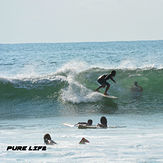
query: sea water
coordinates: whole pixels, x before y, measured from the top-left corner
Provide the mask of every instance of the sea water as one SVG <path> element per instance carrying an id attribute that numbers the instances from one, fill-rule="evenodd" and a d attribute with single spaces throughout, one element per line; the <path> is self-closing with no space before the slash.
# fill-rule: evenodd
<path id="1" fill-rule="evenodd" d="M 81 43 L 74 43 L 8 44 L 0 44 L 0 162 L 152 162 L 163 162 L 163 85 L 163 41 L 136 41 L 134 42 L 103 42 Z M 97 81 L 98 76 L 111 72 L 113 70 L 117 71 L 115 78 L 116 84 L 109 80 L 110 85 L 109 94 L 118 97 L 118 99 L 109 99 L 102 96 L 94 91 L 98 86 Z M 64 126 L 63 123 L 75 124 L 80 121 L 86 121 L 91 118 L 94 124 L 99 124 L 101 116 L 106 116 L 109 126 L 115 126 L 115 128 L 99 129 L 79 129 L 75 127 Z M 44 146 L 43 136 L 48 132 L 57 145 L 47 147 L 46 151 L 7 151 L 7 146 Z M 131 92 L 131 88 L 136 80 L 143 88 L 143 92 Z M 78 144 L 83 136 L 91 142 L 84 145 Z M 104 92 L 104 88 L 99 91 Z"/>

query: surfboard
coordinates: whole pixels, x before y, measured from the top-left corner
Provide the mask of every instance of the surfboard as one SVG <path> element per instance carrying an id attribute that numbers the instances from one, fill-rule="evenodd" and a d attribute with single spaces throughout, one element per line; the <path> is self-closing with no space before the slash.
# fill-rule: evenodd
<path id="1" fill-rule="evenodd" d="M 63 123 L 63 125 L 70 127 L 76 127 L 74 125 L 67 123 Z"/>
<path id="2" fill-rule="evenodd" d="M 108 128 L 126 128 L 126 126 L 108 126 Z"/>
<path id="3" fill-rule="evenodd" d="M 95 125 L 89 126 L 84 125 L 80 125 L 79 124 L 78 129 L 96 129 L 101 127 Z"/>
<path id="4" fill-rule="evenodd" d="M 73 128 L 71 127 L 76 127 L 80 129 L 96 129 L 101 127 L 94 125 L 90 126 L 82 125 L 75 125 L 67 123 L 63 123 L 64 126 L 70 127 Z"/>
<path id="5" fill-rule="evenodd" d="M 101 129 L 114 128 L 126 128 L 126 126 L 109 126 L 105 128 L 101 127 L 97 125 L 87 126 L 83 125 L 79 125 L 78 128 L 79 129 Z"/>
<path id="6" fill-rule="evenodd" d="M 89 126 L 83 125 L 75 125 L 67 123 L 63 123 L 64 127 L 65 126 L 73 128 L 71 127 L 77 127 L 79 129 L 107 129 L 105 128 L 103 128 L 96 125 Z M 126 128 L 126 126 L 108 126 L 107 128 Z"/>
<path id="7" fill-rule="evenodd" d="M 99 94 L 104 97 L 112 99 L 117 99 L 119 98 L 115 96 L 105 95 L 103 94 L 98 92 L 98 94 Z"/>

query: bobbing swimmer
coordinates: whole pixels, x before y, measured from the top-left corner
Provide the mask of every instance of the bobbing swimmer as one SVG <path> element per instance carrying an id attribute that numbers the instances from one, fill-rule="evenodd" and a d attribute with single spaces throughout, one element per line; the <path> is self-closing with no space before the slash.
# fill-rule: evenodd
<path id="1" fill-rule="evenodd" d="M 44 143 L 47 145 L 51 145 L 58 144 L 52 140 L 50 134 L 45 134 L 44 137 Z"/>
<path id="2" fill-rule="evenodd" d="M 138 82 L 136 81 L 135 81 L 133 86 L 131 87 L 131 91 L 134 92 L 142 92 L 143 90 L 143 89 L 139 84 L 138 86 Z"/>
<path id="3" fill-rule="evenodd" d="M 107 128 L 107 121 L 106 117 L 102 116 L 100 120 L 101 124 L 96 125 L 99 126 L 101 128 Z"/>

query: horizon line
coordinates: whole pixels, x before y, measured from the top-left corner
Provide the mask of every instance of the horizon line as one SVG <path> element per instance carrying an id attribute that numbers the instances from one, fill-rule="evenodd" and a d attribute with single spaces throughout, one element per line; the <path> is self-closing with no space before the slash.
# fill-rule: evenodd
<path id="1" fill-rule="evenodd" d="M 4 43 L 0 43 L 1 45 L 10 44 L 61 44 L 76 43 L 99 43 L 114 42 L 134 42 L 149 41 L 163 41 L 163 39 L 157 39 L 159 40 L 155 39 L 151 39 L 149 40 L 143 39 L 145 40 L 119 40 L 115 41 L 117 40 L 105 41 L 72 41 L 68 42 L 70 41 L 67 41 L 63 42 L 65 41 L 61 42 L 12 42 Z"/>

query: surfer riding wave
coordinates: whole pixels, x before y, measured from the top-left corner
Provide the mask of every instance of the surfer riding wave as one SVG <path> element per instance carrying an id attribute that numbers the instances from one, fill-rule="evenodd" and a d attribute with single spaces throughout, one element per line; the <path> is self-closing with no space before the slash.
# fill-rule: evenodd
<path id="1" fill-rule="evenodd" d="M 104 95 L 108 95 L 107 92 L 109 90 L 110 86 L 110 84 L 106 81 L 110 79 L 115 83 L 117 82 L 112 78 L 115 77 L 116 73 L 116 72 L 114 69 L 110 74 L 106 74 L 99 76 L 97 82 L 101 85 L 95 90 L 97 91 L 101 88 L 105 88 L 105 86 L 107 86 L 105 90 Z"/>

